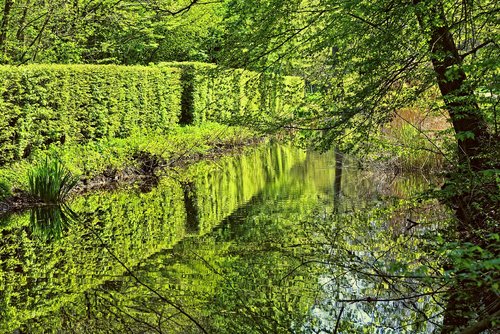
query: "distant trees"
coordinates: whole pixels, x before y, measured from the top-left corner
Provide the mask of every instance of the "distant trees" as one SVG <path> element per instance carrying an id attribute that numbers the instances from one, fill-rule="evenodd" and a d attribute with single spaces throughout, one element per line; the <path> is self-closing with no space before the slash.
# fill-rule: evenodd
<path id="1" fill-rule="evenodd" d="M 175 1 L 162 0 L 158 1 L 134 0 L 69 0 L 1 0 L 0 5 L 0 62 L 4 64 L 22 64 L 31 62 L 56 63 L 97 63 L 146 64 L 159 61 L 182 60 L 215 61 L 214 52 L 218 45 L 222 29 L 223 6 L 217 1 L 194 6 L 197 0 Z"/>

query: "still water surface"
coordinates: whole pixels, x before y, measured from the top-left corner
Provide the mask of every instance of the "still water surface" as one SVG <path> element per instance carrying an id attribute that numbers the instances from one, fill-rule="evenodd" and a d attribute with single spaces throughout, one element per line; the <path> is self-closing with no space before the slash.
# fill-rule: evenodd
<path id="1" fill-rule="evenodd" d="M 0 223 L 0 333 L 276 333 L 303 332 L 307 333 L 356 332 L 404 333 L 431 332 L 434 326 L 428 321 L 421 321 L 420 312 L 439 321 L 439 308 L 427 299 L 415 300 L 414 307 L 397 303 L 380 304 L 343 302 L 338 301 L 399 288 L 380 280 L 365 281 L 354 273 L 372 265 L 376 253 L 383 252 L 393 265 L 400 262 L 394 251 L 405 252 L 420 245 L 404 240 L 405 249 L 399 249 L 408 218 L 422 220 L 415 211 L 398 209 L 382 220 L 380 213 L 390 198 L 397 203 L 426 184 L 426 179 L 405 178 L 400 181 L 354 168 L 355 163 L 344 162 L 339 190 L 339 170 L 335 170 L 334 152 L 320 155 L 284 145 L 267 144 L 214 162 L 204 162 L 165 176 L 153 187 L 138 187 L 89 194 L 75 199 L 64 208 L 43 209 L 3 218 Z M 417 251 L 403 259 L 410 262 L 420 255 Z M 407 282 L 405 287 L 414 289 L 418 282 Z"/>

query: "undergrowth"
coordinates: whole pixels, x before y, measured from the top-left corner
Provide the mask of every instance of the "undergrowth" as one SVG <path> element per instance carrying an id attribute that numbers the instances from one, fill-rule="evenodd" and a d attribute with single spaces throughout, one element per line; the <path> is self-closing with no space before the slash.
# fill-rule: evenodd
<path id="1" fill-rule="evenodd" d="M 393 121 L 383 127 L 376 143 L 382 147 L 376 151 L 384 153 L 380 158 L 399 170 L 408 171 L 424 171 L 441 170 L 446 163 L 449 151 L 446 147 L 446 141 L 448 137 L 453 138 L 448 135 L 448 126 L 445 118 L 435 115 L 431 116 L 416 108 L 409 108 L 398 111 Z"/>
<path id="2" fill-rule="evenodd" d="M 198 126 L 179 126 L 172 129 L 166 134 L 154 133 L 142 133 L 133 135 L 127 138 L 119 138 L 105 139 L 80 145 L 53 146 L 46 150 L 34 152 L 29 158 L 0 168 L 0 181 L 16 188 L 29 189 L 30 171 L 44 163 L 48 157 L 56 157 L 68 172 L 74 175 L 79 175 L 81 180 L 85 182 L 98 176 L 114 174 L 130 169 L 142 171 L 144 162 L 139 158 L 145 156 L 162 163 L 164 167 L 168 167 L 171 163 L 188 156 L 205 154 L 215 147 L 243 144 L 256 136 L 254 132 L 245 128 L 235 127 L 230 127 L 216 123 L 208 123 Z M 10 186 L 5 187 L 10 194 Z"/>
<path id="3" fill-rule="evenodd" d="M 74 176 L 58 159 L 52 159 L 46 158 L 45 161 L 28 171 L 28 192 L 33 196 L 48 204 L 62 203 L 67 197 L 72 189 L 75 187 L 79 180 L 79 178 Z"/>

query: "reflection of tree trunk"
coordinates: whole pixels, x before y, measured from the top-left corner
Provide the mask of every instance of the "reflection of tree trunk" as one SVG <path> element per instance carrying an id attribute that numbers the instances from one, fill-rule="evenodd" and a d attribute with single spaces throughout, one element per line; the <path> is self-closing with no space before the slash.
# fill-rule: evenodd
<path id="1" fill-rule="evenodd" d="M 187 182 L 182 184 L 186 214 L 186 232 L 189 234 L 198 234 L 200 230 L 199 218 L 197 202 L 196 191 L 196 185 L 192 182 Z"/>
<path id="2" fill-rule="evenodd" d="M 91 306 L 90 299 L 88 293 L 88 291 L 87 291 L 83 293 L 85 294 L 84 295 L 86 307 L 87 319 L 90 320 L 91 318 Z"/>
<path id="3" fill-rule="evenodd" d="M 334 191 L 334 213 L 338 213 L 339 211 L 341 192 L 342 191 L 341 186 L 342 177 L 343 163 L 343 155 L 338 148 L 335 148 L 335 168 Z"/>

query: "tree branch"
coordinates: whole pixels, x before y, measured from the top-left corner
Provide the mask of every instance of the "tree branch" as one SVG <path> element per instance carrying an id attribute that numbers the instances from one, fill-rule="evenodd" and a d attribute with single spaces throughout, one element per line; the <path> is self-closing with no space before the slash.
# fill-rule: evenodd
<path id="1" fill-rule="evenodd" d="M 490 44 L 494 43 L 494 41 L 493 40 L 489 40 L 475 47 L 469 51 L 465 53 L 460 55 L 460 57 L 462 60 L 466 57 L 472 54 L 474 54 L 480 49 Z"/>
<path id="2" fill-rule="evenodd" d="M 205 5 L 210 4 L 221 3 L 222 1 L 220 0 L 208 1 L 192 0 L 186 5 L 180 8 L 181 9 L 174 10 L 163 8 L 156 4 L 152 4 L 150 0 L 145 0 L 150 8 L 157 12 L 165 13 L 170 15 L 173 16 L 185 13 L 189 11 L 194 5 Z"/>
<path id="3" fill-rule="evenodd" d="M 357 299 L 346 299 L 338 300 L 338 302 L 345 302 L 349 303 L 362 302 L 383 302 L 400 301 L 409 300 L 426 296 L 434 295 L 440 293 L 446 293 L 446 291 L 435 291 L 431 292 L 425 293 L 409 296 L 407 296 L 395 298 L 383 298 L 369 297 Z"/>
<path id="4" fill-rule="evenodd" d="M 372 27 L 377 29 L 382 30 L 379 24 L 376 24 L 367 20 L 367 19 L 361 17 L 353 13 L 350 12 L 346 12 L 347 15 L 359 20 Z"/>

